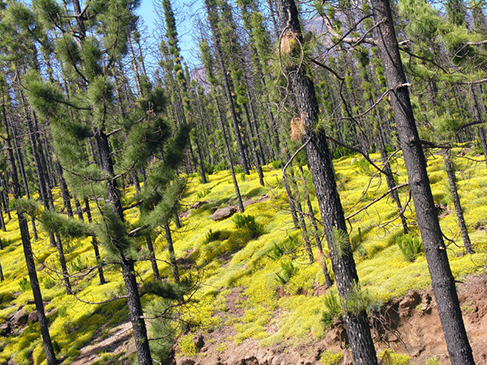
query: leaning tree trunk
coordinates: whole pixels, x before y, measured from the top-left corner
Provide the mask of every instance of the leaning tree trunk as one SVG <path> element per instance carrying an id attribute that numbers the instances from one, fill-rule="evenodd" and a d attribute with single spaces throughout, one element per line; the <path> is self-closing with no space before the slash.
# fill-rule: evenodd
<path id="1" fill-rule="evenodd" d="M 416 212 L 418 225 L 420 229 L 434 292 L 450 358 L 453 365 L 465 365 L 474 364 L 472 352 L 466 333 L 455 285 L 455 281 L 450 268 L 447 254 L 434 203 L 426 168 L 426 161 L 418 134 L 410 101 L 409 92 L 405 75 L 403 70 L 389 2 L 388 0 L 371 0 L 375 21 L 378 27 L 377 40 L 383 63 L 389 88 L 400 142 L 408 175 L 410 188 Z"/>
<path id="2" fill-rule="evenodd" d="M 483 123 L 482 117 L 480 111 L 480 107 L 485 111 L 485 107 L 483 103 L 478 103 L 476 94 L 472 84 L 469 84 L 469 89 L 473 104 L 473 109 L 475 120 L 479 125 L 478 130 L 479 139 L 480 139 L 486 165 L 487 167 L 487 144 L 485 135 L 485 131 L 482 125 Z"/>
<path id="3" fill-rule="evenodd" d="M 32 289 L 40 327 L 46 359 L 47 365 L 55 365 L 57 362 L 48 328 L 48 324 L 44 309 L 44 304 L 36 271 L 29 233 L 27 221 L 19 205 L 17 212 L 22 243 L 28 272 Z M 18 179 L 13 150 L 12 146 L 10 142 L 9 131 L 4 102 L 2 109 L 2 115 L 6 134 L 5 145 L 9 167 L 11 173 L 14 198 L 17 199 L 21 198 L 20 189 L 20 184 Z"/>
<path id="4" fill-rule="evenodd" d="M 215 100 L 215 104 L 217 109 L 218 115 L 218 119 L 222 133 L 222 137 L 223 139 L 231 173 L 235 191 L 237 199 L 237 202 L 240 213 L 243 213 L 245 209 L 242 200 L 240 192 L 233 165 L 231 153 L 229 145 L 227 138 L 226 131 L 223 121 L 223 118 L 221 113 L 219 103 L 216 95 Z"/>
<path id="5" fill-rule="evenodd" d="M 324 131 L 315 129 L 318 118 L 318 106 L 313 83 L 307 74 L 304 67 L 291 66 L 287 67 L 286 71 L 291 82 L 298 113 L 305 126 L 306 150 L 324 226 L 339 295 L 345 305 L 352 291 L 359 290 L 357 273 L 349 239 L 343 210 L 337 189 L 331 156 Z M 365 309 L 354 313 L 345 310 L 343 317 L 355 364 L 360 365 L 372 365 L 377 364 L 377 358 Z M 282 37 L 296 38 L 294 43 L 303 44 L 303 39 L 296 6 L 293 0 L 276 0 Z"/>
<path id="6" fill-rule="evenodd" d="M 472 243 L 469 236 L 460 201 L 456 184 L 456 178 L 455 173 L 451 159 L 451 151 L 446 148 L 442 151 L 449 183 L 455 209 L 460 230 L 464 244 L 465 249 L 467 254 L 473 253 Z"/>
<path id="7" fill-rule="evenodd" d="M 212 0 L 205 0 L 211 30 L 213 37 L 216 56 L 219 66 L 222 78 L 223 87 L 225 91 L 226 98 L 228 102 L 236 140 L 237 144 L 239 161 L 245 174 L 249 175 L 249 165 L 242 138 L 240 134 L 239 125 L 232 94 L 230 87 L 230 82 L 228 78 L 227 71 L 220 42 L 220 35 L 218 29 L 218 16 L 216 13 L 216 3 Z"/>

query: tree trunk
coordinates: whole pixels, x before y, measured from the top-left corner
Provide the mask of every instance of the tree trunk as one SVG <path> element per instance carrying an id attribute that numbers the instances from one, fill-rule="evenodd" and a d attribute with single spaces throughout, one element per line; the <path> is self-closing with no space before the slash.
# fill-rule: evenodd
<path id="1" fill-rule="evenodd" d="M 215 104 L 217 109 L 218 115 L 218 119 L 222 133 L 222 137 L 224 141 L 227 157 L 229 162 L 229 166 L 231 174 L 237 199 L 237 203 L 239 208 L 240 213 L 243 213 L 245 209 L 244 208 L 240 192 L 233 165 L 231 153 L 227 138 L 226 131 L 223 121 L 223 118 L 221 114 L 219 103 L 217 97 L 215 97 Z"/>
<path id="2" fill-rule="evenodd" d="M 452 365 L 465 365 L 474 364 L 471 348 L 466 334 L 455 286 L 455 281 L 450 268 L 446 248 L 444 244 L 436 210 L 433 199 L 426 169 L 426 161 L 416 127 L 405 76 L 402 66 L 397 40 L 394 29 L 389 0 L 371 0 L 375 21 L 378 26 L 378 35 L 377 40 L 385 71 L 391 98 L 400 142 L 407 170 L 411 193 L 413 198 L 418 222 L 422 238 L 440 318 L 442 325 Z"/>
<path id="3" fill-rule="evenodd" d="M 16 132 L 15 127 L 10 119 L 11 128 L 13 139 L 13 146 L 16 152 L 17 158 L 19 165 L 19 171 L 22 177 L 22 183 L 27 199 L 31 199 L 30 191 L 25 170 L 25 166 L 23 157 L 22 152 L 20 148 L 17 143 L 19 139 Z M 30 217 L 32 230 L 34 240 L 37 240 L 38 238 L 37 230 L 34 217 L 32 216 Z"/>
<path id="4" fill-rule="evenodd" d="M 176 261 L 174 249 L 171 232 L 168 224 L 166 224 L 164 228 L 165 228 L 166 239 L 169 253 L 171 267 L 173 275 L 174 282 L 179 285 L 180 279 L 177 263 Z"/>
<path id="5" fill-rule="evenodd" d="M 97 239 L 94 235 L 92 238 L 92 244 L 94 249 L 96 261 L 97 263 L 98 273 L 100 285 L 102 285 L 106 283 L 106 279 L 104 278 L 104 274 L 103 270 L 101 257 L 99 251 Z M 89 200 L 86 196 L 84 199 L 86 209 L 86 213 L 88 221 L 91 225 L 92 222 L 91 209 L 90 210 Z"/>
<path id="6" fill-rule="evenodd" d="M 67 269 L 66 262 L 63 249 L 62 241 L 60 236 L 57 232 L 55 235 L 56 247 L 58 251 L 60 262 L 62 273 L 63 281 L 66 291 L 67 295 L 71 295 L 73 294 L 69 278 L 69 274 Z"/>
<path id="7" fill-rule="evenodd" d="M 121 253 L 121 260 L 123 276 L 130 317 L 132 325 L 134 338 L 139 365 L 153 365 L 149 345 L 146 326 L 143 317 L 143 312 L 138 289 L 135 273 L 134 261 Z"/>
<path id="8" fill-rule="evenodd" d="M 307 139 L 306 150 L 324 226 L 339 295 L 342 301 L 346 302 L 352 290 L 359 290 L 358 277 L 339 195 L 337 190 L 332 161 L 325 133 L 320 130 L 315 131 L 315 125 L 318 120 L 318 106 L 313 83 L 308 77 L 303 67 L 289 66 L 286 71 L 291 82 L 298 114 L 306 127 L 305 139 Z M 377 358 L 365 309 L 358 313 L 345 312 L 343 317 L 353 356 L 355 365 L 377 365 Z M 293 0 L 276 0 L 281 31 L 292 37 L 296 36 L 300 45 L 303 41 L 296 6 Z"/>
<path id="9" fill-rule="evenodd" d="M 63 176 L 63 170 L 59 162 L 55 160 L 55 165 L 58 176 L 59 183 L 62 196 L 64 204 L 68 217 L 73 218 L 73 212 L 71 204 L 71 197 L 65 180 Z"/>
<path id="10" fill-rule="evenodd" d="M 213 0 L 205 0 L 210 26 L 213 36 L 214 45 L 217 59 L 222 77 L 223 88 L 224 88 L 227 101 L 228 102 L 236 140 L 238 149 L 239 161 L 245 174 L 249 175 L 249 165 L 245 150 L 243 141 L 240 134 L 238 119 L 235 111 L 235 107 L 230 87 L 230 81 L 229 81 L 220 42 L 220 36 L 218 30 L 218 20 L 214 2 Z"/>
<path id="11" fill-rule="evenodd" d="M 47 365 L 55 365 L 57 362 L 49 332 L 47 320 L 45 314 L 43 300 L 38 279 L 33 256 L 27 221 L 22 210 L 18 207 L 17 213 L 23 248 L 28 272 L 32 289 L 40 327 L 46 358 Z M 20 184 L 18 179 L 13 150 L 10 140 L 8 123 L 5 108 L 5 101 L 2 107 L 2 115 L 6 134 L 5 145 L 9 167 L 11 174 L 13 185 L 13 192 L 15 200 L 21 198 L 20 189 Z"/>
<path id="12" fill-rule="evenodd" d="M 470 238 L 468 232 L 461 205 L 456 184 L 456 178 L 454 169 L 452 164 L 451 157 L 451 151 L 445 148 L 442 152 L 444 160 L 449 183 L 455 209 L 460 230 L 464 244 L 465 249 L 467 254 L 473 253 L 473 250 Z"/>

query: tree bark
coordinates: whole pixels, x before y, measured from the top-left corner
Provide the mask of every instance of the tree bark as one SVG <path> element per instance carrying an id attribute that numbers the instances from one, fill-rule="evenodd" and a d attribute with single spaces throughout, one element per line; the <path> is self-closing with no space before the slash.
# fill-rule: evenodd
<path id="1" fill-rule="evenodd" d="M 286 69 L 292 88 L 298 113 L 306 128 L 304 138 L 309 140 L 306 146 L 306 150 L 324 226 L 339 295 L 342 301 L 346 302 L 352 290 L 358 290 L 358 277 L 352 252 L 343 211 L 337 189 L 331 156 L 324 131 L 314 129 L 318 119 L 318 106 L 313 84 L 302 67 L 291 66 Z M 377 358 L 365 309 L 355 314 L 350 312 L 344 313 L 343 317 L 353 356 L 355 365 L 377 365 Z M 296 43 L 303 44 L 303 39 L 298 18 L 298 14 L 294 0 L 277 0 L 276 2 L 282 34 L 298 38 Z"/>
<path id="2" fill-rule="evenodd" d="M 403 70 L 389 2 L 385 0 L 371 0 L 375 22 L 378 26 L 377 41 L 385 70 L 388 86 L 393 91 L 390 93 L 400 142 L 408 174 L 409 183 L 427 260 L 434 292 L 450 358 L 453 365 L 465 365 L 474 364 L 471 348 L 466 334 L 455 286 L 455 281 L 450 268 L 446 248 L 444 244 L 426 169 L 426 161 L 418 134 L 410 101 L 408 86 L 405 85 L 407 81 Z"/>
<path id="3" fill-rule="evenodd" d="M 43 300 L 38 279 L 33 256 L 27 221 L 22 210 L 18 207 L 17 213 L 23 248 L 28 272 L 32 289 L 40 327 L 46 358 L 47 365 L 55 365 L 57 362 L 49 332 L 47 320 L 45 314 Z M 13 194 L 15 199 L 21 198 L 20 189 L 20 184 L 18 179 L 13 150 L 10 140 L 8 123 L 5 108 L 5 101 L 2 107 L 2 115 L 6 134 L 5 145 L 9 167 L 11 174 L 13 185 Z"/>
<path id="4" fill-rule="evenodd" d="M 456 178 L 454 169 L 452 164 L 451 157 L 451 151 L 448 149 L 444 149 L 442 151 L 451 192 L 459 226 L 462 237 L 464 244 L 465 249 L 467 254 L 473 253 L 472 243 L 469 236 L 460 201 L 456 184 Z"/>

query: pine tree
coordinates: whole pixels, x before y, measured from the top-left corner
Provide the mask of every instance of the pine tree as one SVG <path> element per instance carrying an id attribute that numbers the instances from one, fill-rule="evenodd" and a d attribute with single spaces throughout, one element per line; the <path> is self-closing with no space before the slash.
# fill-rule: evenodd
<path id="1" fill-rule="evenodd" d="M 455 287 L 455 281 L 450 269 L 446 250 L 436 212 L 426 169 L 426 162 L 416 127 L 405 76 L 402 65 L 389 2 L 381 0 L 371 1 L 375 21 L 378 27 L 378 46 L 380 50 L 386 74 L 388 85 L 393 91 L 391 95 L 397 127 L 408 175 L 410 188 L 414 202 L 418 223 L 422 238 L 436 300 L 438 305 L 438 310 L 452 364 L 474 364 L 471 348 L 466 334 L 461 311 Z"/>

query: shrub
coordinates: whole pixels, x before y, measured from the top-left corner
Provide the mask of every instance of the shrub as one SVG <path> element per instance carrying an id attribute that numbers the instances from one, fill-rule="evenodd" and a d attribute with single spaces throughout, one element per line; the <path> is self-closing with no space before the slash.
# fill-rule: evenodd
<path id="1" fill-rule="evenodd" d="M 209 243 L 215 241 L 223 241 L 229 238 L 230 236 L 230 232 L 225 230 L 218 230 L 213 232 L 212 229 L 210 229 L 206 236 L 206 238 L 205 243 Z"/>
<path id="2" fill-rule="evenodd" d="M 258 237 L 264 233 L 264 230 L 262 225 L 258 223 L 255 222 L 255 217 L 254 217 L 250 215 L 237 214 L 233 216 L 233 221 L 235 224 L 237 229 L 240 229 L 245 228 L 251 231 L 252 233 L 252 238 L 250 239 L 254 239 Z"/>
<path id="3" fill-rule="evenodd" d="M 26 278 L 24 277 L 19 280 L 19 285 L 21 289 L 22 292 L 26 292 L 31 290 L 32 289 L 30 281 Z"/>
<path id="4" fill-rule="evenodd" d="M 372 311 L 379 311 L 381 304 L 381 302 L 373 297 L 366 289 L 362 289 L 359 284 L 354 284 L 350 289 L 347 296 L 345 300 L 342 301 L 342 311 L 352 313 L 356 316 L 359 316 L 362 311 L 366 311 L 368 314 Z"/>
<path id="5" fill-rule="evenodd" d="M 282 274 L 276 273 L 276 281 L 277 281 L 283 285 L 287 283 L 291 278 L 291 277 L 295 275 L 298 269 L 294 266 L 292 261 L 288 261 L 290 262 L 281 262 Z"/>
<path id="6" fill-rule="evenodd" d="M 400 237 L 396 240 L 396 242 L 404 257 L 407 261 L 414 262 L 417 257 L 424 251 L 422 243 L 418 235 L 412 234 L 407 234 Z"/>
<path id="7" fill-rule="evenodd" d="M 295 236 L 289 236 L 284 242 L 280 243 L 274 243 L 272 247 L 272 251 L 269 255 L 271 258 L 276 260 L 282 257 L 287 254 L 294 254 L 297 247 L 298 247 L 299 243 L 299 239 Z"/>
<path id="8" fill-rule="evenodd" d="M 203 191 L 198 193 L 197 195 L 198 199 L 201 199 L 208 195 L 211 191 L 211 189 L 207 189 Z"/>
<path id="9" fill-rule="evenodd" d="M 343 359 L 344 356 L 343 353 L 337 352 L 335 353 L 328 350 L 326 350 L 321 356 L 320 361 L 322 364 L 327 365 L 339 365 Z"/>
<path id="10" fill-rule="evenodd" d="M 234 165 L 234 170 L 235 174 L 239 174 L 243 172 L 243 169 L 241 165 L 236 165 L 235 167 Z"/>
<path id="11" fill-rule="evenodd" d="M 273 168 L 276 169 L 280 169 L 282 164 L 281 161 L 282 160 L 274 160 L 272 163 Z"/>
<path id="12" fill-rule="evenodd" d="M 193 334 L 189 334 L 181 337 L 180 341 L 179 342 L 179 346 L 181 350 L 182 353 L 187 356 L 194 356 L 197 354 L 198 350 L 193 340 Z"/>
<path id="13" fill-rule="evenodd" d="M 212 175 L 214 173 L 215 169 L 215 168 L 212 164 L 205 162 L 204 161 L 205 166 L 205 170 L 208 175 Z"/>
<path id="14" fill-rule="evenodd" d="M 392 351 L 388 350 L 385 350 L 377 355 L 380 360 L 380 363 L 386 365 L 408 365 L 410 362 L 411 358 L 407 355 L 401 354 L 397 354 Z"/>
<path id="15" fill-rule="evenodd" d="M 334 319 L 341 317 L 342 312 L 340 302 L 336 293 L 329 291 L 324 297 L 324 303 L 325 309 L 322 315 L 321 321 L 325 327 L 330 327 L 333 323 Z"/>

